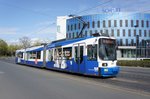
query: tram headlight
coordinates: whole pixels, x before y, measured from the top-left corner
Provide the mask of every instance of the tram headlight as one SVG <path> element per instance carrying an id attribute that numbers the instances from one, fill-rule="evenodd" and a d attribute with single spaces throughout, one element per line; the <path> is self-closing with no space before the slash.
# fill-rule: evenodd
<path id="1" fill-rule="evenodd" d="M 103 64 L 101 65 L 105 67 L 109 65 L 106 63 L 102 63 Z"/>

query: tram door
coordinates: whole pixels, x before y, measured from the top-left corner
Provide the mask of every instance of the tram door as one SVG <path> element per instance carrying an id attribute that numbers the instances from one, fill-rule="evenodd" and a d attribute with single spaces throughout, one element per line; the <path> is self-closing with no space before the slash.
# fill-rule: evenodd
<path id="1" fill-rule="evenodd" d="M 54 49 L 54 63 L 55 61 L 54 66 L 56 68 L 61 68 L 62 58 L 62 48 L 60 47 L 58 47 Z"/>
<path id="2" fill-rule="evenodd" d="M 74 69 L 76 72 L 83 73 L 85 72 L 85 66 L 84 63 L 85 65 L 84 59 L 84 55 L 85 51 L 84 53 L 85 49 L 84 51 L 85 47 L 85 44 L 81 43 L 77 44 L 75 44 L 74 47 L 74 60 L 75 62 Z"/>

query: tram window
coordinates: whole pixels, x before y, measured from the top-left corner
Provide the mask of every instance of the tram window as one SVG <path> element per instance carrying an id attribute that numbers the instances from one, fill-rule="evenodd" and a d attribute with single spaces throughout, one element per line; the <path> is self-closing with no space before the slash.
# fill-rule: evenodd
<path id="1" fill-rule="evenodd" d="M 23 53 L 21 53 L 21 58 L 23 58 Z"/>
<path id="2" fill-rule="evenodd" d="M 74 52 L 74 59 L 77 64 L 78 62 L 78 55 L 77 57 L 78 53 L 78 49 L 77 51 L 78 47 L 75 47 Z"/>
<path id="3" fill-rule="evenodd" d="M 37 59 L 41 59 L 41 51 L 37 51 Z"/>
<path id="4" fill-rule="evenodd" d="M 36 52 L 29 52 L 29 59 L 36 59 Z"/>
<path id="5" fill-rule="evenodd" d="M 74 50 L 74 59 L 77 64 L 81 64 L 83 60 L 83 53 L 84 49 L 83 51 L 84 47 L 82 46 L 78 47 L 80 46 L 76 46 Z"/>
<path id="6" fill-rule="evenodd" d="M 32 59 L 32 52 L 29 52 L 29 59 Z"/>
<path id="7" fill-rule="evenodd" d="M 30 59 L 30 54 L 31 53 L 27 52 L 27 60 Z"/>
<path id="8" fill-rule="evenodd" d="M 80 46 L 80 60 L 79 58 L 80 62 L 80 65 L 82 63 L 83 59 L 83 55 L 84 47 L 82 46 Z"/>
<path id="9" fill-rule="evenodd" d="M 58 50 L 58 57 L 61 57 L 62 53 L 62 49 L 60 47 Z"/>
<path id="10" fill-rule="evenodd" d="M 36 59 L 36 52 L 33 52 L 32 55 L 32 59 Z"/>
<path id="11" fill-rule="evenodd" d="M 70 60 L 72 57 L 72 47 L 67 47 L 69 48 L 63 48 L 63 59 Z"/>
<path id="12" fill-rule="evenodd" d="M 58 55 L 58 52 L 56 48 L 54 51 L 54 60 L 56 60 Z"/>
<path id="13" fill-rule="evenodd" d="M 50 48 L 48 57 L 49 61 L 53 61 L 53 50 L 51 49 Z"/>
<path id="14" fill-rule="evenodd" d="M 88 45 L 87 48 L 87 54 L 88 58 L 86 59 L 91 60 L 95 60 L 96 62 L 97 58 L 97 45 L 96 44 L 94 45 Z"/>
<path id="15" fill-rule="evenodd" d="M 18 56 L 16 57 L 23 58 L 23 54 L 24 53 L 20 52 L 16 55 Z"/>

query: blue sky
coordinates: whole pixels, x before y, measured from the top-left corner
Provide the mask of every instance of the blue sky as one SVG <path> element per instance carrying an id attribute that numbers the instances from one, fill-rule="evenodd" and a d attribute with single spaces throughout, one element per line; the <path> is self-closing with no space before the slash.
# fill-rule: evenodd
<path id="1" fill-rule="evenodd" d="M 83 15 L 92 14 L 102 13 L 102 9 L 113 8 L 119 8 L 123 12 L 141 12 L 146 10 L 150 10 L 150 0 L 0 0 L 0 39 L 3 39 L 8 42 L 15 42 L 20 38 L 24 36 L 28 36 L 32 39 L 55 40 L 56 26 L 56 17 L 59 16 L 63 16 L 71 14 Z M 107 2 L 109 3 L 104 3 Z M 102 6 L 97 6 L 100 5 Z M 83 11 L 86 10 L 88 11 Z"/>

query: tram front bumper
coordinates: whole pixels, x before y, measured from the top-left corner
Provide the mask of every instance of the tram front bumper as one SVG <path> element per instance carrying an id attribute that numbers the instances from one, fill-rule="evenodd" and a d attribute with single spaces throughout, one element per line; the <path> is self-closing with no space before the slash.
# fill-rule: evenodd
<path id="1" fill-rule="evenodd" d="M 120 67 L 118 66 L 114 66 L 116 67 L 100 67 L 99 70 L 99 75 L 103 77 L 108 77 L 115 76 L 119 73 Z"/>

